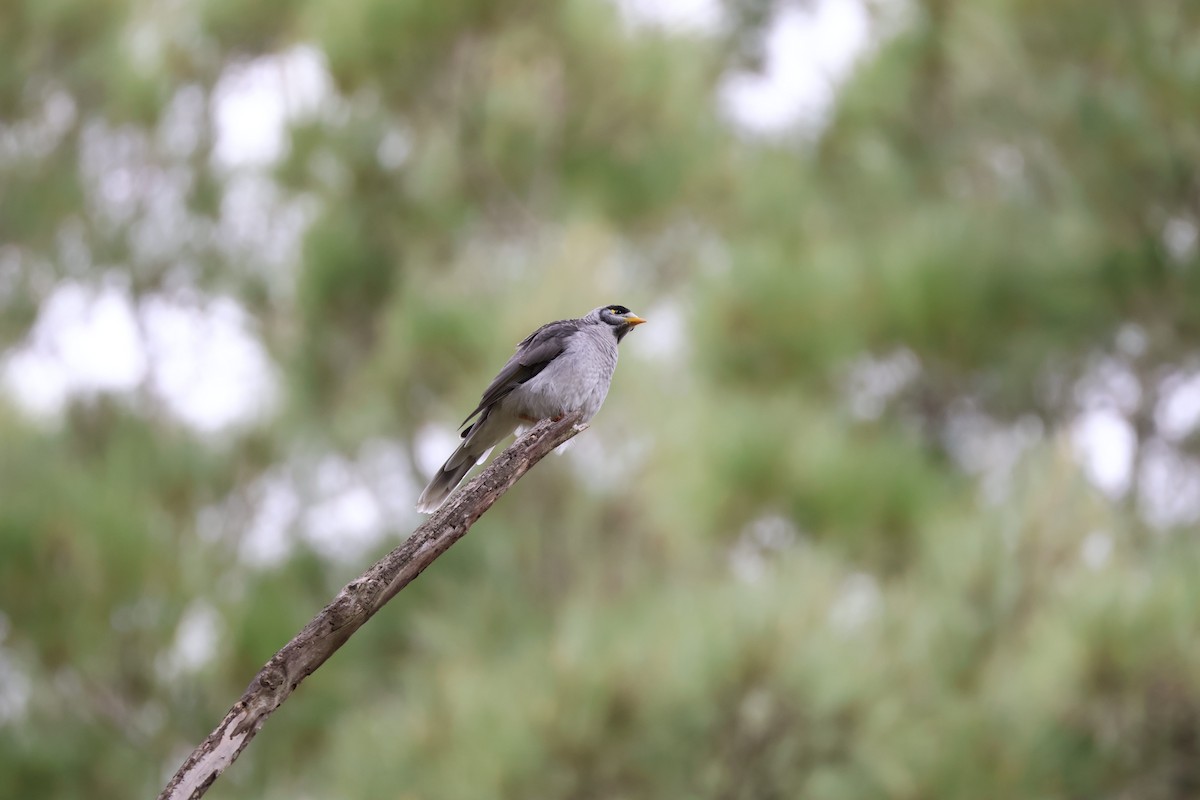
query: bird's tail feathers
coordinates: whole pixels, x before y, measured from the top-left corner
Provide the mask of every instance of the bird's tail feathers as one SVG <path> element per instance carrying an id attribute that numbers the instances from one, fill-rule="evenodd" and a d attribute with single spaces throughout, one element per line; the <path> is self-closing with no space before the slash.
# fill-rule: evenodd
<path id="1" fill-rule="evenodd" d="M 481 454 L 471 452 L 479 443 L 473 443 L 468 439 L 459 445 L 431 480 L 418 499 L 416 507 L 420 513 L 431 513 L 439 508 L 475 465 L 486 459 L 495 445 L 487 447 Z"/>

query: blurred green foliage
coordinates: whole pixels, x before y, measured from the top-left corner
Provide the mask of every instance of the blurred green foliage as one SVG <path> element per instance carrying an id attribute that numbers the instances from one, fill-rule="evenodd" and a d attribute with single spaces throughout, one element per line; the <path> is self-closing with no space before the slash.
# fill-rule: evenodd
<path id="1" fill-rule="evenodd" d="M 280 396 L 270 415 L 213 433 L 182 423 L 147 381 L 130 391 L 77 393 L 51 418 L 0 401 L 0 797 L 121 798 L 154 794 L 268 658 L 349 579 L 418 523 L 407 509 L 385 515 L 383 537 L 332 545 L 302 511 L 321 507 L 323 473 L 364 470 L 380 452 L 400 454 L 377 502 L 409 508 L 429 430 L 457 423 L 515 342 L 535 325 L 609 302 L 627 303 L 652 320 L 629 339 L 607 407 L 564 458 L 547 460 L 291 698 L 209 797 L 598 798 L 1182 798 L 1200 795 L 1200 546 L 1194 531 L 1200 435 L 1163 423 L 1168 390 L 1196 371 L 1200 336 L 1200 6 L 1180 0 L 919 0 L 878 4 L 874 43 L 850 75 L 819 134 L 747 135 L 718 111 L 722 77 L 759 60 L 761 37 L 783 4 L 728 2 L 726 30 L 710 33 L 631 25 L 603 0 L 289 2 L 24 0 L 0 9 L 0 341 L 10 361 L 59 286 L 117 287 L 138 313 L 164 297 L 230 298 L 242 308 L 278 371 Z M 227 164 L 220 152 L 220 102 L 234 76 L 300 55 L 322 63 L 329 85 L 313 107 L 297 104 L 281 157 L 265 165 Z M 1099 492 L 1071 452 L 1071 430 L 1096 405 L 1116 410 L 1133 433 L 1128 486 Z M 275 557 L 255 556 L 253 534 L 283 492 L 295 505 Z M 1163 522 L 1155 506 L 1182 502 L 1190 511 Z M 1105 390 L 1114 369 L 1131 391 Z"/>

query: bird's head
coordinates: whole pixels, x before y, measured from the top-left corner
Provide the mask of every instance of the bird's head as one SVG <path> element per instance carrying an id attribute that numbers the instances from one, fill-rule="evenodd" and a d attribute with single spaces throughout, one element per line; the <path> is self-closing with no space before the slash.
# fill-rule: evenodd
<path id="1" fill-rule="evenodd" d="M 634 327 L 647 321 L 636 315 L 627 307 L 621 305 L 613 304 L 596 309 L 588 315 L 600 323 L 611 326 L 614 334 L 619 342 Z"/>

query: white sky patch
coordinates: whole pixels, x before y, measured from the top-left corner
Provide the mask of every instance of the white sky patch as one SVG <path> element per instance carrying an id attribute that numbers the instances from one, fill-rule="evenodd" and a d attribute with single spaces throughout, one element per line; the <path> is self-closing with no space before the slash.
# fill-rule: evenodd
<path id="1" fill-rule="evenodd" d="M 269 568 L 282 562 L 290 555 L 297 541 L 303 541 L 326 558 L 349 562 L 358 560 L 392 531 L 408 531 L 418 516 L 414 507 L 418 489 L 412 476 L 406 451 L 393 442 L 381 439 L 365 442 L 353 459 L 333 453 L 286 463 L 265 474 L 253 484 L 244 499 L 250 513 L 246 520 L 236 513 L 229 516 L 228 524 L 243 534 L 238 555 L 250 567 Z M 225 507 L 236 511 L 243 500 L 235 496 Z"/>
<path id="2" fill-rule="evenodd" d="M 58 412 L 73 392 L 122 391 L 133 389 L 144 379 L 148 368 L 146 356 L 141 347 L 137 321 L 125 290 L 110 286 L 97 289 L 69 281 L 61 284 L 41 306 L 37 320 L 25 345 L 9 352 L 0 368 L 4 386 L 24 408 L 36 414 L 51 415 Z"/>
<path id="3" fill-rule="evenodd" d="M 286 127 L 289 122 L 313 113 L 333 95 L 332 84 L 321 50 L 307 45 L 299 45 L 277 55 L 265 56 L 226 70 L 214 89 L 214 111 L 217 136 L 214 152 L 215 162 L 226 167 L 254 167 L 270 164 L 283 154 L 286 146 Z"/>
<path id="4" fill-rule="evenodd" d="M 750 131 L 765 134 L 779 133 L 800 124 L 819 129 L 835 98 L 837 87 L 870 41 L 870 17 L 863 0 L 815 0 L 809 8 L 784 7 L 767 30 L 765 44 L 765 66 L 762 73 L 740 73 L 728 76 L 720 90 L 719 105 L 734 122 Z M 632 27 L 660 27 L 678 31 L 711 35 L 717 33 L 729 23 L 718 0 L 613 0 L 625 22 Z"/>
<path id="5" fill-rule="evenodd" d="M 290 532 L 299 517 L 302 505 L 300 495 L 290 480 L 278 474 L 269 474 L 256 481 L 251 491 L 252 512 L 239 547 L 239 555 L 242 561 L 254 567 L 270 567 L 283 562 L 290 552 L 291 546 Z"/>
<path id="6" fill-rule="evenodd" d="M 766 34 L 764 71 L 760 73 L 737 73 L 726 78 L 720 92 L 720 105 L 731 118 L 749 131 L 765 134 L 780 133 L 799 125 L 814 129 L 820 127 L 834 101 L 838 86 L 870 41 L 870 18 L 862 0 L 816 0 L 811 9 L 784 8 Z"/>
<path id="7" fill-rule="evenodd" d="M 156 393 L 165 399 L 173 412 L 196 429 L 212 431 L 262 416 L 274 407 L 276 387 L 273 367 L 263 347 L 251 333 L 249 317 L 238 304 L 225 297 L 198 304 L 174 302 L 164 298 L 151 298 L 145 302 L 142 314 L 147 334 L 147 344 L 154 366 L 152 379 Z"/>
<path id="8" fill-rule="evenodd" d="M 175 417 L 200 430 L 213 431 L 250 420 L 272 408 L 276 391 L 274 369 L 265 351 L 251 331 L 249 317 L 232 299 L 197 296 L 190 302 L 150 296 L 137 310 L 127 290 L 111 283 L 97 288 L 70 281 L 62 283 L 44 303 L 27 342 L 8 352 L 0 364 L 0 383 L 26 411 L 42 416 L 55 416 L 72 395 L 100 392 L 126 393 L 147 385 Z"/>
<path id="9" fill-rule="evenodd" d="M 319 552 L 328 558 L 349 561 L 359 561 L 369 549 L 375 546 L 392 530 L 407 531 L 418 517 L 414 507 L 418 491 L 404 449 L 388 441 L 374 440 L 364 444 L 353 459 L 332 455 L 319 460 L 312 478 L 312 494 L 316 499 L 303 519 L 303 532 L 306 540 Z"/>
<path id="10" fill-rule="evenodd" d="M 384 523 L 383 513 L 371 492 L 363 485 L 347 485 L 344 489 L 323 500 L 309 510 L 305 517 L 306 537 L 320 553 L 331 559 L 357 560 L 358 555 L 382 538 Z"/>
<path id="11" fill-rule="evenodd" d="M 256 172 L 242 172 L 226 180 L 220 206 L 219 242 L 228 259 L 234 263 L 252 260 L 259 265 L 272 268 L 272 275 L 277 275 L 290 286 L 296 265 L 300 261 L 303 238 L 311 221 L 318 215 L 319 203 L 312 195 L 287 196 L 270 177 Z"/>
<path id="12" fill-rule="evenodd" d="M 184 611 L 177 628 L 174 642 L 169 651 L 164 654 L 157 665 L 161 674 L 169 680 L 200 670 L 212 660 L 220 638 L 221 620 L 219 613 L 208 602 L 195 601 Z"/>
<path id="13" fill-rule="evenodd" d="M 1182 264 L 1190 260 L 1196 252 L 1198 233 L 1196 225 L 1192 221 L 1179 217 L 1168 220 L 1164 227 L 1162 238 L 1165 246 L 1176 263 Z"/>
<path id="14" fill-rule="evenodd" d="M 360 447 L 357 460 L 365 476 L 366 483 L 385 516 L 385 520 L 390 524 L 399 525 L 408 518 L 416 518 L 415 505 L 418 494 L 425 484 L 423 478 L 419 487 L 412 473 L 411 463 L 407 450 L 391 440 L 381 439 L 366 442 Z"/>
<path id="15" fill-rule="evenodd" d="M 1114 409 L 1100 408 L 1083 412 L 1076 420 L 1071 431 L 1071 439 L 1078 457 L 1089 479 L 1104 492 L 1113 497 L 1121 496 L 1129 488 L 1136 439 L 1135 432 L 1127 419 Z"/>
<path id="16" fill-rule="evenodd" d="M 315 491 L 318 498 L 304 516 L 305 537 L 320 552 L 328 558 L 355 558 L 382 537 L 385 515 L 360 476 L 356 465 L 336 456 L 328 456 L 318 464 L 315 475 Z"/>
<path id="17" fill-rule="evenodd" d="M 1074 396 L 1079 406 L 1086 409 L 1099 408 L 1115 408 L 1127 414 L 1137 410 L 1142 399 L 1142 389 L 1140 381 L 1135 373 L 1127 363 L 1122 360 L 1114 358 L 1104 358 L 1091 365 L 1087 372 L 1077 383 L 1074 390 Z"/>
<path id="18" fill-rule="evenodd" d="M 983 499 L 988 503 L 999 504 L 1009 499 L 1014 471 L 1026 453 L 1042 441 L 1044 431 L 1041 421 L 1033 415 L 1026 415 L 1011 423 L 1000 422 L 983 413 L 970 402 L 956 403 L 949 417 L 944 441 L 959 467 L 968 473 L 978 476 Z"/>
<path id="19" fill-rule="evenodd" d="M 423 476 L 430 477 L 435 474 L 461 441 L 456 432 L 445 426 L 431 424 L 422 427 L 416 434 L 414 438 L 415 458 Z"/>
<path id="20" fill-rule="evenodd" d="M 1141 510 L 1148 522 L 1156 527 L 1165 528 L 1194 524 L 1200 517 L 1200 468 L 1194 460 L 1184 455 L 1161 440 L 1152 440 L 1145 445 L 1146 449 L 1141 476 Z"/>
<path id="21" fill-rule="evenodd" d="M 1160 389 L 1161 398 L 1155 410 L 1155 421 L 1161 433 L 1170 440 L 1178 441 L 1189 435 L 1200 423 L 1200 372 L 1189 374 L 1177 374 L 1170 377 L 1163 383 Z"/>

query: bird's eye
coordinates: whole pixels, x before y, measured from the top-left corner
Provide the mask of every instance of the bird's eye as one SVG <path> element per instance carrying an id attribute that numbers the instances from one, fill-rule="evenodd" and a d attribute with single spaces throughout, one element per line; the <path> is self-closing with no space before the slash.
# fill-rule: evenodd
<path id="1" fill-rule="evenodd" d="M 615 314 L 625 314 L 629 313 L 629 310 L 621 306 L 610 306 L 607 310 Z"/>

